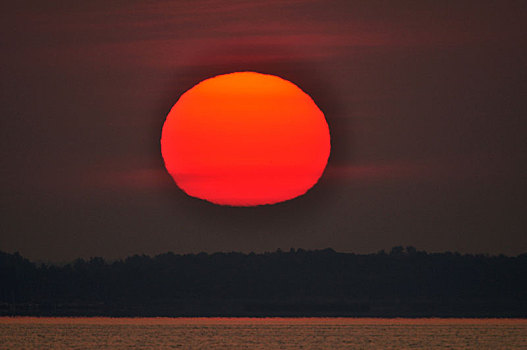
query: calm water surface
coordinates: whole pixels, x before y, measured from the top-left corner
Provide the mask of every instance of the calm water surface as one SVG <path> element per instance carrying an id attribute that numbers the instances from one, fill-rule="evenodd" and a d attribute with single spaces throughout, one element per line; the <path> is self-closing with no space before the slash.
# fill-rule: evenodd
<path id="1" fill-rule="evenodd" d="M 113 349 L 136 348 L 219 349 L 444 349 L 527 349 L 527 320 L 523 319 L 380 319 L 358 318 L 64 318 L 0 317 L 0 349 Z"/>

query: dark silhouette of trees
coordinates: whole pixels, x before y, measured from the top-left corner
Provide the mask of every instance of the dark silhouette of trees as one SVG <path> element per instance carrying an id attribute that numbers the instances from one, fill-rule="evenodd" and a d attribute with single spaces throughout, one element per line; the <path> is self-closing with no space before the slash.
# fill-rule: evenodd
<path id="1" fill-rule="evenodd" d="M 335 252 L 331 249 L 307 251 L 301 249 L 259 254 L 225 253 L 181 255 L 170 253 L 155 256 L 135 255 L 122 260 L 107 263 L 103 258 L 80 259 L 63 266 L 33 263 L 18 254 L 0 253 L 0 314 L 63 315 L 126 315 L 133 316 L 222 315 L 229 316 L 254 315 L 314 316 L 318 315 L 365 316 L 527 316 L 527 253 L 515 257 L 443 253 L 427 253 L 411 247 L 394 247 L 388 254 L 384 251 L 365 255 Z"/>

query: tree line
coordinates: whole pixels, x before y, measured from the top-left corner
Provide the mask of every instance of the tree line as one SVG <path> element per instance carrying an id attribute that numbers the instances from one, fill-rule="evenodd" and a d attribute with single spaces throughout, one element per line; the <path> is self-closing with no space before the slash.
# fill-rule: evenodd
<path id="1" fill-rule="evenodd" d="M 309 251 L 298 249 L 259 254 L 251 253 L 178 254 L 168 253 L 155 256 L 137 255 L 107 263 L 103 258 L 79 259 L 64 265 L 34 263 L 17 253 L 11 254 L 0 251 L 0 314 L 56 315 L 197 316 L 221 315 L 226 316 L 258 316 L 273 315 L 296 316 L 336 315 L 345 316 L 527 316 L 527 253 L 512 257 L 450 253 L 429 253 L 410 247 L 395 247 L 388 252 L 383 251 L 373 254 L 340 253 L 330 249 Z"/>

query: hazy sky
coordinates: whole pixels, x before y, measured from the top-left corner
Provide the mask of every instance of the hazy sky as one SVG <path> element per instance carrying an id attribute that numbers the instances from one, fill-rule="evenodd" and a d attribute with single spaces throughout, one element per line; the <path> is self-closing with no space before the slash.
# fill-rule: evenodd
<path id="1" fill-rule="evenodd" d="M 88 256 L 121 257 L 135 253 L 239 251 L 245 252 L 295 248 L 313 249 L 331 247 L 339 251 L 372 252 L 398 245 L 412 245 L 424 250 L 516 254 L 527 251 L 527 169 L 525 157 L 527 134 L 527 49 L 526 1 L 141 1 L 18 1 L 0 5 L 1 218 L 0 251 L 17 251 L 30 258 L 56 261 Z M 331 132 L 332 154 L 322 181 L 303 197 L 279 205 L 251 208 L 220 207 L 185 196 L 164 170 L 159 143 L 163 120 L 180 95 L 199 81 L 218 74 L 247 70 L 275 74 L 292 81 L 311 95 L 326 116 Z"/>

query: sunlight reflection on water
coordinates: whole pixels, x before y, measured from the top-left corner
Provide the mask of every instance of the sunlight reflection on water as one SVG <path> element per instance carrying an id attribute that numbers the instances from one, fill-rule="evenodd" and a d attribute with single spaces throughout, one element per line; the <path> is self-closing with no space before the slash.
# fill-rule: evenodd
<path id="1" fill-rule="evenodd" d="M 95 348 L 104 349 L 131 348 L 231 349 L 335 349 L 356 348 L 379 349 L 442 349 L 446 348 L 467 349 L 510 349 L 527 348 L 527 320 L 523 319 L 381 319 L 359 318 L 86 318 L 56 318 L 2 317 L 0 321 L 0 349 L 26 349 L 30 348 L 77 349 Z"/>

